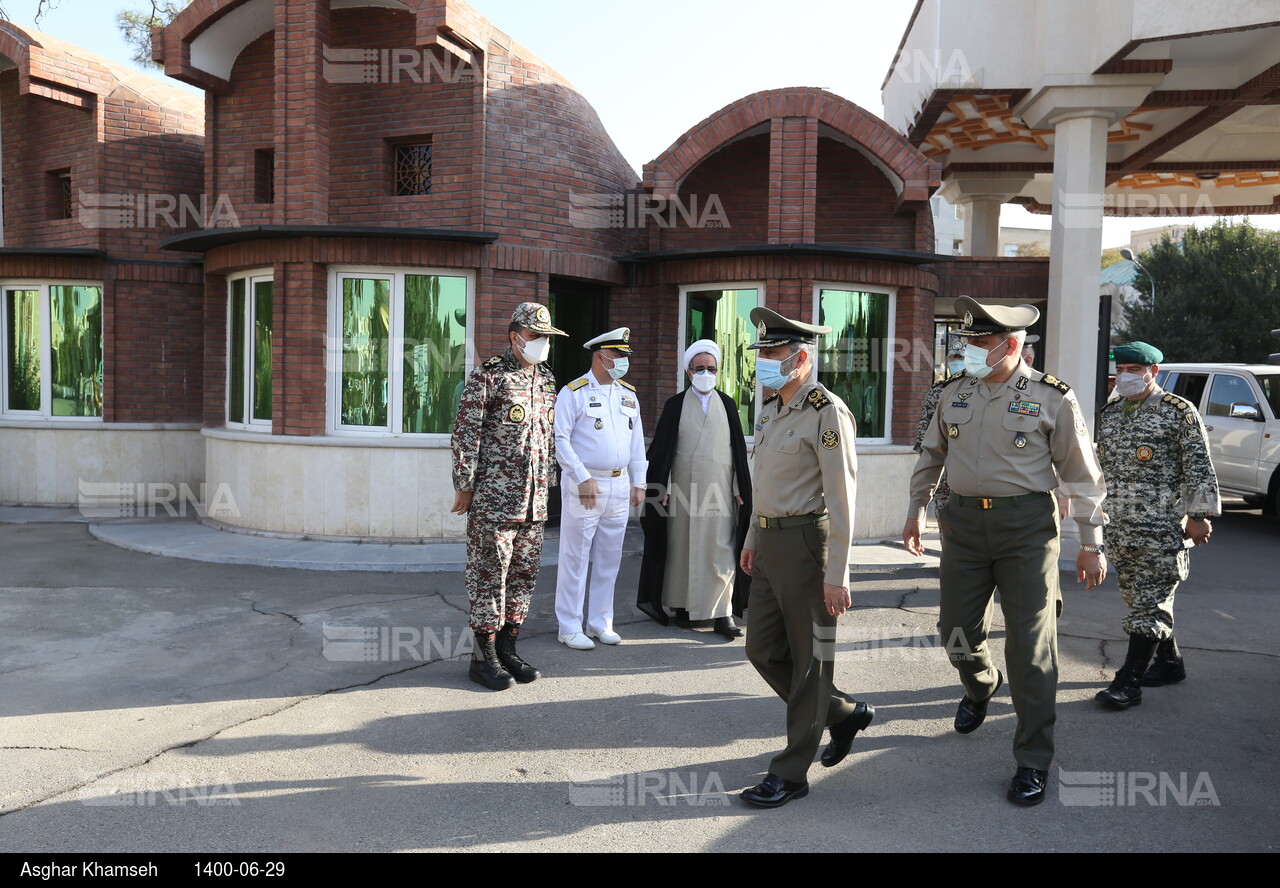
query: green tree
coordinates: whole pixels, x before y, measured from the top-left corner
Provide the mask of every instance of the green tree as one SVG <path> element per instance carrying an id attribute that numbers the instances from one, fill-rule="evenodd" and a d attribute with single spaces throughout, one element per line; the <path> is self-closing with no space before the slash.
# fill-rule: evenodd
<path id="1" fill-rule="evenodd" d="M 150 9 L 136 10 L 125 9 L 116 13 L 116 23 L 127 44 L 132 48 L 132 60 L 139 65 L 153 65 L 152 57 L 151 30 L 153 26 L 167 25 L 179 13 L 189 5 L 192 0 L 150 0 Z"/>
<path id="2" fill-rule="evenodd" d="M 1232 225 L 1221 219 L 1209 228 L 1189 230 L 1180 245 L 1166 236 L 1138 259 L 1149 274 L 1139 271 L 1134 284 L 1140 295 L 1124 307 L 1124 321 L 1120 333 L 1127 341 L 1147 341 L 1162 349 L 1167 361 L 1264 363 L 1274 347 L 1269 331 L 1280 326 L 1280 233 L 1257 229 L 1247 221 Z M 1154 301 L 1152 295 L 1152 279 L 1155 283 Z"/>
<path id="3" fill-rule="evenodd" d="M 1103 250 L 1101 258 L 1101 268 L 1104 269 L 1118 262 L 1123 258 L 1120 253 L 1120 248 L 1108 248 Z"/>

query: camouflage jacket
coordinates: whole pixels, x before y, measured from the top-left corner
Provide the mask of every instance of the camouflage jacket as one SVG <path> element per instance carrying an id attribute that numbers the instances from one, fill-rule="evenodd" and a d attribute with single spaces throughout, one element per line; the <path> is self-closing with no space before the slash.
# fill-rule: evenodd
<path id="1" fill-rule="evenodd" d="M 914 447 L 915 452 L 919 453 L 922 449 L 922 443 L 938 404 L 943 389 L 963 373 L 951 375 L 933 384 L 926 393 L 919 422 L 917 438 Z"/>
<path id="2" fill-rule="evenodd" d="M 1182 517 L 1190 513 L 1216 514 L 1221 510 L 1216 474 L 1209 455 L 1204 424 L 1195 407 L 1185 399 L 1156 387 L 1135 412 L 1126 414 L 1124 398 L 1114 398 L 1102 408 L 1098 433 L 1099 457 L 1108 489 L 1107 510 L 1110 521 L 1103 532 L 1107 545 L 1176 550 L 1188 544 L 1182 533 Z"/>
<path id="3" fill-rule="evenodd" d="M 501 355 L 490 358 L 472 372 L 462 394 L 452 440 L 454 489 L 474 492 L 470 514 L 482 520 L 501 521 L 546 520 L 548 489 L 556 484 L 554 429 L 555 379 L 546 363 L 524 368 L 509 348 Z"/>

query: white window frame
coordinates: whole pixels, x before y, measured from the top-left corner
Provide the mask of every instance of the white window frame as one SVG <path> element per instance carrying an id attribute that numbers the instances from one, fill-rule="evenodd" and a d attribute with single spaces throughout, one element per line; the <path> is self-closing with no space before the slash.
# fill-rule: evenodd
<path id="1" fill-rule="evenodd" d="M 274 269 L 266 268 L 234 273 L 227 278 L 226 346 L 226 395 L 224 407 L 224 418 L 226 428 L 268 434 L 272 432 L 275 409 L 274 396 L 272 406 L 273 420 L 253 419 L 252 399 L 255 367 L 253 361 L 254 354 L 253 343 L 254 321 L 256 314 L 256 294 L 255 285 L 265 280 L 271 280 L 273 285 L 273 306 L 275 297 Z M 235 422 L 230 419 L 231 376 L 233 372 L 231 350 L 232 296 L 234 283 L 240 280 L 245 281 L 245 313 L 243 334 L 246 359 L 244 368 L 243 391 L 244 402 L 242 415 L 246 417 L 245 422 Z M 273 322 L 273 361 L 275 348 L 275 331 Z"/>
<path id="2" fill-rule="evenodd" d="M 896 338 L 897 288 L 839 281 L 814 281 L 811 311 L 812 323 L 819 324 L 821 292 L 828 289 L 844 291 L 882 294 L 889 297 L 888 326 L 882 354 L 887 379 L 884 408 L 885 424 L 885 435 L 880 437 L 864 437 L 860 434 L 856 440 L 860 443 L 870 445 L 892 444 L 893 438 L 893 406 L 895 375 L 894 351 L 893 344 Z"/>
<path id="3" fill-rule="evenodd" d="M 713 290 L 735 290 L 756 289 L 758 293 L 757 307 L 767 307 L 767 294 L 764 281 L 732 281 L 689 284 L 679 286 L 679 302 L 677 350 L 674 363 L 676 368 L 675 393 L 681 392 L 686 388 L 683 358 L 688 331 L 686 321 L 688 310 L 688 294 Z M 761 388 L 757 382 L 754 391 L 754 415 L 759 418 L 763 402 Z M 749 447 L 754 445 L 754 428 L 745 435 Z"/>
<path id="4" fill-rule="evenodd" d="M 403 425 L 403 362 L 394 358 L 402 353 L 404 334 L 403 302 L 406 276 L 437 276 L 462 278 L 466 281 L 465 380 L 475 367 L 474 337 L 476 272 L 469 269 L 401 266 L 330 266 L 328 279 L 329 329 L 326 365 L 327 429 L 330 434 L 360 438 L 404 438 L 434 445 L 449 445 L 452 433 L 414 433 L 394 431 Z M 390 316 L 391 321 L 388 378 L 388 428 L 377 428 L 341 425 L 341 378 L 342 346 L 341 281 L 347 278 L 372 279 L 391 279 Z"/>
<path id="5" fill-rule="evenodd" d="M 104 416 L 56 416 L 52 414 L 52 369 L 49 363 L 52 351 L 52 313 L 49 306 L 50 287 L 94 287 L 99 289 L 102 308 L 105 315 L 106 289 L 102 281 L 51 279 L 20 279 L 0 281 L 0 417 L 16 420 L 47 421 L 51 423 L 104 423 Z M 39 411 L 9 410 L 7 406 L 9 333 L 5 315 L 7 308 L 6 293 L 11 290 L 38 290 L 40 311 L 41 405 Z M 104 410 L 105 414 L 105 369 L 107 354 L 104 328 L 102 345 Z"/>

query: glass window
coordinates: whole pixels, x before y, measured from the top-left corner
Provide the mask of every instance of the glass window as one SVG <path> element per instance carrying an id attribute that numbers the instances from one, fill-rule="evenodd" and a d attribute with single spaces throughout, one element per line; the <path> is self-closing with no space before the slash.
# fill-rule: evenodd
<path id="1" fill-rule="evenodd" d="M 752 436 L 755 413 L 755 352 L 746 347 L 756 340 L 749 314 L 759 303 L 759 291 L 755 288 L 688 291 L 686 295 L 685 341 L 681 349 L 681 358 L 685 348 L 701 338 L 716 341 L 722 353 L 716 387 L 736 401 L 744 434 Z"/>
<path id="2" fill-rule="evenodd" d="M 1242 404 L 1250 406 L 1257 410 L 1260 417 L 1261 411 L 1257 397 L 1250 386 L 1243 378 L 1232 375 L 1215 374 L 1206 411 L 1207 416 L 1231 417 L 1231 404 Z"/>
<path id="3" fill-rule="evenodd" d="M 1208 374 L 1203 374 L 1180 372 L 1175 372 L 1171 389 L 1167 386 L 1161 386 L 1186 399 L 1199 408 L 1201 404 L 1201 399 L 1208 380 Z"/>
<path id="4" fill-rule="evenodd" d="M 335 426 L 345 430 L 389 432 L 395 434 L 448 434 L 452 431 L 467 370 L 466 331 L 470 279 L 460 274 L 396 273 L 338 273 L 335 325 L 338 329 L 341 353 L 337 358 Z"/>
<path id="5" fill-rule="evenodd" d="M 832 333 L 821 335 L 819 345 L 819 381 L 847 404 L 857 424 L 857 433 L 860 438 L 886 438 L 888 434 L 886 411 L 890 378 L 888 345 L 891 320 L 891 299 L 889 294 L 845 289 L 821 288 L 818 295 L 818 324 L 832 328 Z"/>
<path id="6" fill-rule="evenodd" d="M 230 281 L 228 316 L 228 386 L 227 423 L 269 428 L 272 418 L 273 279 L 268 275 L 241 277 Z"/>
<path id="7" fill-rule="evenodd" d="M 1280 418 L 1280 373 L 1274 374 L 1254 374 L 1256 379 L 1271 407 L 1273 418 Z"/>
<path id="8" fill-rule="evenodd" d="M 102 287 L 86 285 L 44 284 L 5 287 L 3 330 L 0 334 L 4 352 L 3 412 L 51 417 L 101 417 L 103 412 L 102 385 L 103 348 L 102 331 Z"/>

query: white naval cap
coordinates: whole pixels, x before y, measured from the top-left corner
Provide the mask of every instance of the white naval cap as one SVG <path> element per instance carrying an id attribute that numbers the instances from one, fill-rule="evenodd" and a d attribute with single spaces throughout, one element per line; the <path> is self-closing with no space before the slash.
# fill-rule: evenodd
<path id="1" fill-rule="evenodd" d="M 584 343 L 584 348 L 589 350 L 604 349 L 610 349 L 619 351 L 625 354 L 631 354 L 632 350 L 629 343 L 630 331 L 628 327 L 619 327 Z"/>

